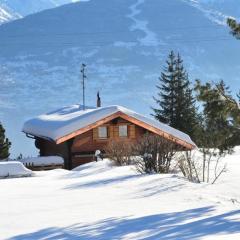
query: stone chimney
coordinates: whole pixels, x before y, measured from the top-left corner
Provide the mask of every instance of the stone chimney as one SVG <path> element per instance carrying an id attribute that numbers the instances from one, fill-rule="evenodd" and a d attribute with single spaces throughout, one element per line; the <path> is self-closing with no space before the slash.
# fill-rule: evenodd
<path id="1" fill-rule="evenodd" d="M 101 100 L 100 95 L 98 90 L 97 97 L 97 108 L 101 107 Z"/>

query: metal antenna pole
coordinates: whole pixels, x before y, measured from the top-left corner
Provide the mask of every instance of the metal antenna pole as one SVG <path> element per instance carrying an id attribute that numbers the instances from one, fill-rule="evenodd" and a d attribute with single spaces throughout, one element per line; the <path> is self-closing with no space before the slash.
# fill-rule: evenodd
<path id="1" fill-rule="evenodd" d="M 86 63 L 85 65 L 84 62 L 81 66 L 82 80 L 82 84 L 83 98 L 83 110 L 85 110 L 85 80 L 87 77 L 85 74 Z"/>

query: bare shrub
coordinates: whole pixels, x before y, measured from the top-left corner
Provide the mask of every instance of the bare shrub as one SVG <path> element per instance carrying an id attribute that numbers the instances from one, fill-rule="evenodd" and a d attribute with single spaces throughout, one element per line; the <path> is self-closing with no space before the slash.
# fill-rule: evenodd
<path id="1" fill-rule="evenodd" d="M 179 148 L 176 144 L 167 140 L 162 137 L 156 135 L 150 134 L 146 134 L 143 138 L 138 141 L 134 148 L 136 156 L 140 156 L 141 157 L 137 159 L 135 163 L 137 170 L 142 173 L 168 173 L 170 168 L 171 162 L 176 152 Z"/>
<path id="2" fill-rule="evenodd" d="M 182 152 L 177 156 L 176 161 L 177 159 L 177 164 L 182 173 L 189 181 L 193 182 L 200 183 L 200 178 L 199 176 L 201 169 L 198 164 L 193 155 L 192 151 L 185 151 L 187 152 Z"/>
<path id="3" fill-rule="evenodd" d="M 203 165 L 202 172 L 203 172 L 202 181 L 205 182 L 209 183 L 211 179 L 212 179 L 211 183 L 214 184 L 225 171 L 226 173 L 226 164 L 223 166 L 220 165 L 222 158 L 226 156 L 227 153 L 231 153 L 232 151 L 230 150 L 226 151 L 222 151 L 218 149 L 214 148 L 201 148 L 199 149 L 202 154 Z M 213 168 L 215 170 L 211 171 L 212 165 L 214 165 Z"/>
<path id="4" fill-rule="evenodd" d="M 131 143 L 119 140 L 113 140 L 109 142 L 105 150 L 106 155 L 114 162 L 114 164 L 118 166 L 129 165 L 131 164 L 131 158 L 133 154 L 133 148 Z"/>
<path id="5" fill-rule="evenodd" d="M 226 154 L 221 152 L 217 149 L 202 148 L 197 151 L 189 152 L 185 152 L 179 153 L 179 154 L 176 158 L 177 164 L 179 168 L 183 174 L 189 181 L 194 182 L 200 183 L 201 182 L 205 182 L 214 184 L 225 171 L 226 173 L 226 164 L 223 165 L 221 161 Z"/>

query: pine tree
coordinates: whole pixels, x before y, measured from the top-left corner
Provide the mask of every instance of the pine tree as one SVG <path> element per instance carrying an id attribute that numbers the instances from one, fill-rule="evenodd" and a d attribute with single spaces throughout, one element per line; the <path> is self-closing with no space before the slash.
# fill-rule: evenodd
<path id="1" fill-rule="evenodd" d="M 161 84 L 156 86 L 159 91 L 158 94 L 159 99 L 154 97 L 155 102 L 160 106 L 160 109 L 156 108 L 153 108 L 155 114 L 154 115 L 155 118 L 160 121 L 171 125 L 174 117 L 174 95 L 175 75 L 175 71 L 174 67 L 176 63 L 174 52 L 172 51 L 169 56 L 167 62 L 166 60 L 167 66 L 163 69 L 165 70 L 161 73 L 161 77 L 159 79 L 160 83 Z"/>
<path id="2" fill-rule="evenodd" d="M 156 86 L 159 91 L 158 94 L 158 98 L 154 97 L 155 101 L 159 108 L 153 108 L 154 113 L 153 115 L 156 119 L 169 125 L 190 135 L 193 139 L 195 138 L 194 134 L 197 123 L 197 111 L 195 105 L 195 101 L 188 76 L 188 75 L 183 65 L 183 61 L 178 53 L 177 57 L 172 50 L 169 56 L 167 62 L 166 60 L 167 65 L 164 69 L 159 80 L 160 84 Z"/>
<path id="3" fill-rule="evenodd" d="M 231 28 L 231 32 L 233 35 L 234 36 L 239 39 L 240 39 L 240 26 L 239 22 L 238 24 L 236 20 L 232 18 L 228 18 L 227 21 L 228 26 Z"/>
<path id="4" fill-rule="evenodd" d="M 202 102 L 203 109 L 202 116 L 202 130 L 204 134 L 202 134 L 202 143 L 203 147 L 214 148 L 220 149 L 222 151 L 228 150 L 240 143 L 240 130 L 235 127 L 235 118 L 236 114 L 235 110 L 219 93 L 218 89 L 220 88 L 224 95 L 231 97 L 229 89 L 222 80 L 216 86 L 209 83 L 202 84 L 198 79 L 196 83 L 196 88 L 198 100 Z M 201 138 L 201 134 L 199 134 L 199 138 Z"/>
<path id="5" fill-rule="evenodd" d="M 236 20 L 232 18 L 228 18 L 227 21 L 228 26 L 231 28 L 231 32 L 233 36 L 234 36 L 238 39 L 240 39 L 240 23 L 236 23 L 238 22 Z M 234 107 L 237 112 L 237 114 L 239 114 L 240 108 L 240 90 L 238 96 L 237 94 L 238 100 L 232 99 L 234 98 L 229 98 L 224 96 L 229 103 L 234 105 Z M 219 89 L 220 94 L 222 94 L 222 93 L 221 89 Z M 240 125 L 239 122 L 239 116 L 238 119 L 238 126 Z"/>
<path id="6" fill-rule="evenodd" d="M 4 160 L 8 158 L 10 154 L 9 155 L 9 151 L 11 144 L 8 139 L 8 138 L 5 137 L 5 130 L 2 125 L 0 121 L 0 160 Z"/>
<path id="7" fill-rule="evenodd" d="M 197 134 L 197 144 L 203 157 L 202 172 L 202 180 L 209 182 L 211 173 L 210 169 L 214 169 L 214 174 L 215 176 L 212 182 L 214 184 L 221 174 L 226 170 L 225 166 L 219 170 L 219 162 L 222 157 L 227 153 L 232 151 L 233 147 L 240 144 L 240 130 L 234 126 L 234 119 L 235 111 L 229 103 L 224 96 L 231 98 L 231 96 L 228 88 L 223 81 L 221 81 L 215 85 L 208 82 L 203 84 L 197 79 L 195 89 L 197 94 L 197 98 L 202 104 L 202 112 L 200 116 L 199 122 L 199 126 Z M 219 90 L 220 88 L 223 95 L 219 94 Z M 212 160 L 214 156 L 215 160 L 213 162 Z"/>

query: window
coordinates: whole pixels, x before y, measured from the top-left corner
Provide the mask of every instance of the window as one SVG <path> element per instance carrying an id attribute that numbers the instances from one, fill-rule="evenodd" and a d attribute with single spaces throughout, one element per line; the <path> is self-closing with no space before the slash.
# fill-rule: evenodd
<path id="1" fill-rule="evenodd" d="M 107 127 L 105 126 L 101 127 L 99 127 L 98 130 L 98 137 L 101 139 L 106 139 L 107 137 Z"/>
<path id="2" fill-rule="evenodd" d="M 127 125 L 123 125 L 119 126 L 119 137 L 127 137 L 128 136 Z"/>

